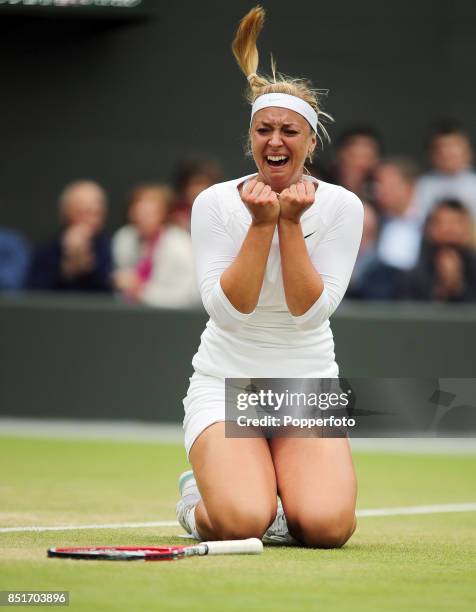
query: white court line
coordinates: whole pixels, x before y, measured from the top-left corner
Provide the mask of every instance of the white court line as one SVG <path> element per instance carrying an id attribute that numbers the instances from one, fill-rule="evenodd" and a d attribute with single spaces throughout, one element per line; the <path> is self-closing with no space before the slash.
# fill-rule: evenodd
<path id="1" fill-rule="evenodd" d="M 420 506 L 400 507 L 376 509 L 358 510 L 356 512 L 356 517 L 394 516 L 401 515 L 435 514 L 438 513 L 465 512 L 469 512 L 476 511 L 476 503 L 462 503 L 458 504 L 443 504 Z"/>
<path id="2" fill-rule="evenodd" d="M 394 516 L 401 515 L 412 515 L 476 511 L 476 503 L 462 503 L 458 504 L 443 504 L 420 506 L 401 507 L 359 510 L 356 513 L 357 517 Z M 87 525 L 51 526 L 36 526 L 0 528 L 0 533 L 25 532 L 62 531 L 79 530 L 104 529 L 142 528 L 155 527 L 170 527 L 180 525 L 175 521 L 157 521 L 155 522 L 127 523 L 99 524 Z"/>

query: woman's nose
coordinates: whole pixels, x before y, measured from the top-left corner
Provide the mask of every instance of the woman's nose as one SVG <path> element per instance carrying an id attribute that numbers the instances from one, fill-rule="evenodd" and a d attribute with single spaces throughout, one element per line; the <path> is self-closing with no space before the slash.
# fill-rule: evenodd
<path id="1" fill-rule="evenodd" d="M 282 142 L 281 135 L 279 130 L 276 130 L 272 132 L 270 139 L 269 144 L 273 146 L 279 146 Z"/>

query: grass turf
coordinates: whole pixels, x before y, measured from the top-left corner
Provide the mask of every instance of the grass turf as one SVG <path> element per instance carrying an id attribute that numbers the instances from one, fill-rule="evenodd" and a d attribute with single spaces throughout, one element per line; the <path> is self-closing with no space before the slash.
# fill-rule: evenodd
<path id="1" fill-rule="evenodd" d="M 51 546 L 115 544 L 150 544 L 183 543 L 178 527 L 50 532 L 0 533 L 0 590 L 69 590 L 71 610 L 171 610 L 188 608 L 211 611 L 236 610 L 320 610 L 324 609 L 361 611 L 378 610 L 473 610 L 475 603 L 476 512 L 429 515 L 361 518 L 357 531 L 343 550 L 325 550 L 267 547 L 261 556 L 190 559 L 173 563 L 109 563 L 46 559 L 45 550 Z M 54 525 L 173 520 L 176 495 L 176 477 L 187 466 L 182 448 L 177 445 L 0 438 L 0 526 Z M 359 481 L 359 508 L 476 501 L 476 456 L 403 455 L 356 453 L 355 460 Z"/>

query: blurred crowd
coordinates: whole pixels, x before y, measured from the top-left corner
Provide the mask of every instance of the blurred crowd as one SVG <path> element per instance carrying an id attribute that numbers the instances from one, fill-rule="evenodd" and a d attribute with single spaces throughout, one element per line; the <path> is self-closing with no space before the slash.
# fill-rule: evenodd
<path id="1" fill-rule="evenodd" d="M 472 166 L 473 154 L 469 137 L 461 125 L 454 121 L 442 120 L 433 125 L 427 143 L 429 170 L 421 173 L 412 159 L 383 155 L 381 142 L 376 130 L 366 126 L 352 128 L 341 134 L 336 144 L 335 159 L 328 169 L 315 164 L 312 173 L 319 178 L 341 185 L 357 194 L 364 203 L 364 231 L 358 257 L 346 297 L 351 298 L 373 300 L 416 300 L 454 302 L 476 302 L 476 258 L 474 225 L 476 218 L 476 173 Z"/>
<path id="2" fill-rule="evenodd" d="M 76 180 L 65 186 L 58 199 L 59 229 L 56 234 L 44 243 L 33 249 L 20 234 L 8 228 L 0 227 L 0 291 L 25 290 L 32 291 L 106 293 L 119 294 L 127 303 L 142 303 L 152 306 L 168 308 L 188 308 L 201 304 L 196 284 L 190 234 L 190 220 L 193 201 L 201 191 L 222 179 L 222 171 L 216 161 L 205 159 L 185 160 L 178 165 L 172 185 L 161 183 L 142 184 L 135 187 L 128 196 L 125 223 L 110 237 L 105 230 L 108 207 L 107 196 L 102 186 L 90 180 Z"/>
<path id="3" fill-rule="evenodd" d="M 444 120 L 434 125 L 428 139 L 428 171 L 420 172 L 413 159 L 383 155 L 379 134 L 369 126 L 358 126 L 347 130 L 338 138 L 332 163 L 324 168 L 318 159 L 308 170 L 319 179 L 344 186 L 358 195 L 364 203 L 364 229 L 362 243 L 346 297 L 369 300 L 418 300 L 452 302 L 476 302 L 476 258 L 474 224 L 476 217 L 476 173 L 471 165 L 473 155 L 469 136 L 458 122 Z M 101 185 L 89 180 L 76 180 L 65 186 L 58 200 L 60 229 L 51 239 L 34 248 L 17 231 L 0 226 L 0 291 L 27 290 L 116 293 L 129 303 L 144 303 L 156 307 L 185 308 L 201 304 L 195 280 L 190 234 L 190 218 L 193 201 L 202 190 L 224 178 L 217 161 L 207 159 L 181 161 L 170 184 L 140 184 L 129 193 L 126 222 L 110 237 L 104 230 L 108 207 L 107 196 Z"/>

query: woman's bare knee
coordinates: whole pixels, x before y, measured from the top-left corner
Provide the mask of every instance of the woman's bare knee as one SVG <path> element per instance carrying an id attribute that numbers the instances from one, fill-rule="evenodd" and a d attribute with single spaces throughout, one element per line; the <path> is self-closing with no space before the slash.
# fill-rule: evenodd
<path id="1" fill-rule="evenodd" d="M 254 537 L 261 539 L 264 534 L 274 519 L 276 514 L 276 507 L 271 504 L 260 507 L 254 506 L 246 507 L 235 505 L 225 504 L 215 513 L 209 515 L 213 530 L 218 539 L 226 540 L 231 539 L 244 539 Z"/>
<path id="2" fill-rule="evenodd" d="M 346 543 L 355 530 L 356 524 L 355 516 L 347 513 L 300 512 L 297 516 L 288 518 L 288 523 L 290 531 L 297 539 L 307 546 L 314 548 L 340 548 Z"/>
<path id="3" fill-rule="evenodd" d="M 210 426 L 199 437 L 192 448 L 190 455 L 196 479 L 202 498 L 204 511 L 198 513 L 197 529 L 202 536 L 211 536 L 215 539 L 242 539 L 250 537 L 261 537 L 276 516 L 277 495 L 276 478 L 269 447 L 266 440 L 258 438 L 225 438 L 224 423 L 220 422 Z"/>

